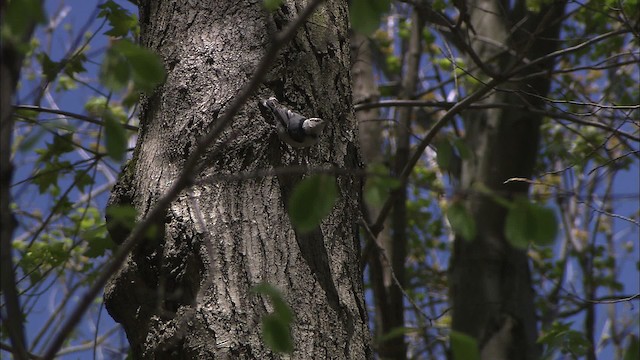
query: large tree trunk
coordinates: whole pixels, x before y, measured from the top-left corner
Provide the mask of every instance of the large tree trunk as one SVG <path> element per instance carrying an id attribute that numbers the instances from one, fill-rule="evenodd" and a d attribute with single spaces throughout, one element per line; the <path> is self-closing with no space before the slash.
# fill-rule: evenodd
<path id="1" fill-rule="evenodd" d="M 196 184 L 174 201 L 159 224 L 156 237 L 136 249 L 105 289 L 108 312 L 125 327 L 135 357 L 141 359 L 265 359 L 278 357 L 263 344 L 260 319 L 273 308 L 267 299 L 250 291 L 259 282 L 267 282 L 279 288 L 296 315 L 292 327 L 295 346 L 294 359 L 345 358 L 371 358 L 359 258 L 357 226 L 361 181 L 356 176 L 338 176 L 339 199 L 320 227 L 305 236 L 294 231 L 286 211 L 287 198 L 302 175 L 294 173 L 259 177 L 248 176 L 257 170 L 286 167 L 290 165 L 333 166 L 355 170 L 359 165 L 356 142 L 356 124 L 352 109 L 349 66 L 348 17 L 346 1 L 330 1 L 321 6 L 278 57 L 256 97 L 241 110 L 212 150 L 202 158 L 206 163 L 202 174 L 193 174 Z M 110 205 L 131 204 L 144 215 L 180 172 L 183 161 L 195 147 L 200 136 L 217 123 L 216 119 L 248 80 L 274 35 L 298 15 L 306 1 L 288 1 L 271 15 L 262 7 L 263 1 L 226 1 L 170 2 L 141 1 L 140 12 L 142 44 L 161 54 L 168 71 L 167 82 L 145 101 L 141 117 L 142 127 L 133 160 L 129 163 L 113 193 Z M 330 121 L 319 145 L 309 150 L 293 150 L 282 144 L 258 110 L 257 99 L 274 96 L 307 116 L 314 115 Z M 220 175 L 249 174 L 233 181 Z M 218 179 L 198 182 L 209 175 Z"/>
<path id="2" fill-rule="evenodd" d="M 504 223 L 507 210 L 489 197 L 474 191 L 476 185 L 483 184 L 498 195 L 507 198 L 527 194 L 527 183 L 504 183 L 507 179 L 515 177 L 531 178 L 537 155 L 541 117 L 523 110 L 494 108 L 480 111 L 476 110 L 466 113 L 466 139 L 475 156 L 463 162 L 460 194 L 466 199 L 466 205 L 477 223 L 477 236 L 472 242 L 456 238 L 451 264 L 450 292 L 453 314 L 452 328 L 472 336 L 478 339 L 483 359 L 535 359 L 539 357 L 533 293 L 526 252 L 511 247 L 504 237 Z M 521 55 L 531 60 L 554 50 L 553 39 L 557 38 L 559 24 L 564 7 L 564 1 L 555 1 L 537 14 L 527 13 L 525 1 L 517 1 L 512 9 L 506 9 L 506 2 L 497 0 L 469 1 L 470 24 L 475 33 L 471 32 L 472 47 L 489 70 L 501 75 L 521 64 Z M 528 94 L 545 96 L 550 88 L 548 79 L 541 78 L 525 83 L 510 83 L 501 86 L 501 91 L 483 99 L 483 103 L 500 103 L 523 107 L 542 105 L 540 98 Z M 553 67 L 550 61 L 529 69 L 529 73 Z M 509 47 L 512 51 L 506 53 L 500 44 Z M 479 71 L 476 76 L 487 79 Z M 519 23 L 527 15 L 528 20 Z"/>

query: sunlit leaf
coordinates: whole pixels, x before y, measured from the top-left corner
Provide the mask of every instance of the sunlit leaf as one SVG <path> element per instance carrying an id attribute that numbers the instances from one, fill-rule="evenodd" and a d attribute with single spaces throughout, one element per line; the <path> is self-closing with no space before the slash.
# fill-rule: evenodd
<path id="1" fill-rule="evenodd" d="M 389 72 L 399 74 L 402 66 L 401 60 L 398 56 L 392 55 L 388 55 L 385 59 L 385 61 L 387 68 Z"/>
<path id="2" fill-rule="evenodd" d="M 138 25 L 138 20 L 136 15 L 132 14 L 127 10 L 123 8 L 112 0 L 109 0 L 98 6 L 102 9 L 98 16 L 106 18 L 112 28 L 104 33 L 111 36 L 118 37 L 127 35 L 130 31 L 134 31 Z"/>

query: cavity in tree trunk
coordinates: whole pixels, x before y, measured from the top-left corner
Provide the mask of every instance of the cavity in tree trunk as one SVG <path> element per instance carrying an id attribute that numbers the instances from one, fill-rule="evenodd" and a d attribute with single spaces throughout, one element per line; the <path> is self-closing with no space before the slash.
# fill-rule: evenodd
<path id="1" fill-rule="evenodd" d="M 347 4 L 342 1 L 329 1 L 320 6 L 276 59 L 264 82 L 207 154 L 203 154 L 204 171 L 193 175 L 195 184 L 181 194 L 158 221 L 156 234 L 135 250 L 104 291 L 109 313 L 125 327 L 135 357 L 142 359 L 263 359 L 280 357 L 269 350 L 261 338 L 261 318 L 273 308 L 267 299 L 250 291 L 253 286 L 265 281 L 280 289 L 296 315 L 292 327 L 295 349 L 292 358 L 371 358 L 359 258 L 358 226 L 361 181 L 358 176 L 338 175 L 338 199 L 330 215 L 310 234 L 294 232 L 286 210 L 288 196 L 304 175 L 294 171 L 265 176 L 254 176 L 258 170 L 284 169 L 294 165 L 359 169 L 355 118 L 352 111 Z M 272 40 L 305 7 L 305 1 L 288 1 L 271 14 L 258 2 L 229 1 L 173 2 L 141 1 L 140 5 L 141 43 L 162 56 L 168 73 L 166 82 L 143 101 L 140 132 L 134 156 L 125 169 L 110 198 L 110 206 L 130 204 L 144 216 L 181 171 L 181 167 L 203 134 L 216 125 L 216 121 L 252 74 Z M 272 96 L 307 116 L 318 116 L 329 122 L 319 145 L 307 150 L 294 150 L 281 143 L 268 121 L 261 116 L 257 101 Z"/>

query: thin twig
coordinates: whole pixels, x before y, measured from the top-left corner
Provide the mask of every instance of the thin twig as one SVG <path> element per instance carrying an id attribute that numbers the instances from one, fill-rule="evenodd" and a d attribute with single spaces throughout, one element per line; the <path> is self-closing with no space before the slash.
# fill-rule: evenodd
<path id="1" fill-rule="evenodd" d="M 364 220 L 365 219 L 361 219 L 360 224 L 364 227 L 368 234 L 372 242 L 373 246 L 381 256 L 385 262 L 392 278 L 395 284 L 402 293 L 403 295 L 422 316 L 432 325 L 433 319 L 423 311 L 421 307 L 411 298 L 402 286 L 400 282 L 396 276 L 392 265 L 390 259 L 388 258 L 383 247 L 377 243 L 376 237 Z"/>
<path id="2" fill-rule="evenodd" d="M 588 202 L 579 201 L 577 202 L 583 204 L 592 209 L 592 210 L 604 215 L 627 221 L 632 223 L 639 227 L 640 227 L 640 222 L 637 221 L 631 218 L 621 215 L 605 211 L 587 203 Z"/>
<path id="3" fill-rule="evenodd" d="M 489 109 L 496 108 L 517 109 L 534 113 L 541 115 L 547 116 L 553 119 L 560 119 L 567 120 L 571 122 L 583 125 L 590 126 L 606 130 L 633 141 L 640 142 L 640 137 L 634 135 L 602 123 L 598 122 L 581 119 L 575 115 L 561 112 L 534 108 L 532 106 L 504 103 L 489 103 L 487 104 L 471 104 L 466 108 L 473 109 Z M 451 109 L 457 102 L 439 101 L 411 100 L 380 100 L 382 101 L 361 103 L 354 105 L 355 111 L 363 111 L 375 108 L 386 107 L 432 107 L 446 109 Z"/>
<path id="4" fill-rule="evenodd" d="M 424 151 L 434 138 L 439 131 L 456 115 L 480 98 L 492 91 L 494 87 L 508 78 L 508 77 L 501 79 L 493 79 L 484 87 L 466 97 L 451 107 L 432 127 L 420 143 L 405 167 L 399 177 L 402 187 L 406 183 L 416 163 L 418 162 Z M 377 235 L 382 229 L 383 224 L 391 209 L 392 205 L 391 196 L 385 202 L 377 217 L 375 223 L 371 226 L 373 233 Z"/>
<path id="5" fill-rule="evenodd" d="M 84 115 L 67 111 L 43 107 L 39 106 L 25 105 L 14 105 L 14 110 L 26 110 L 47 113 L 61 115 L 85 121 L 94 124 L 104 126 L 104 122 L 100 120 Z M 127 124 L 120 124 L 123 128 L 129 130 L 134 131 L 138 131 L 139 127 Z"/>

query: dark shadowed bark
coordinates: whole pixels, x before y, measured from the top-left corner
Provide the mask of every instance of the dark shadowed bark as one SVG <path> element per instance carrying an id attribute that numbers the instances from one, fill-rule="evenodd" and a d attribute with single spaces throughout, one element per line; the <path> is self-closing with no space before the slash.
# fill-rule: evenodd
<path id="1" fill-rule="evenodd" d="M 273 309 L 267 298 L 252 293 L 250 288 L 263 281 L 278 287 L 296 314 L 292 327 L 295 346 L 294 359 L 347 358 L 371 358 L 361 276 L 357 233 L 361 180 L 355 176 L 337 176 L 339 195 L 336 205 L 320 227 L 305 235 L 294 231 L 286 211 L 288 196 L 303 176 L 293 171 L 275 176 L 250 176 L 258 170 L 280 169 L 293 165 L 357 169 L 356 122 L 352 112 L 347 3 L 330 0 L 319 8 L 275 60 L 256 96 L 241 110 L 213 148 L 202 157 L 204 171 L 193 175 L 195 184 L 177 198 L 158 222 L 155 235 L 131 254 L 122 269 L 112 279 L 104 292 L 109 313 L 124 326 L 137 359 L 264 359 L 280 357 L 266 347 L 261 338 L 261 318 Z M 254 71 L 272 38 L 304 8 L 305 1 L 289 1 L 270 15 L 260 1 L 144 2 L 140 5 L 141 43 L 163 57 L 168 73 L 166 83 L 145 100 L 141 117 L 142 127 L 133 159 L 128 164 L 112 195 L 110 206 L 132 204 L 141 214 L 146 213 L 177 176 L 186 157 L 192 152 L 200 137 L 210 129 Z M 257 106 L 258 99 L 272 96 L 307 116 L 318 116 L 330 122 L 319 145 L 308 150 L 294 150 L 281 143 L 270 125 L 261 115 Z M 245 174 L 234 181 L 220 175 Z M 112 236 L 119 238 L 117 230 L 111 229 Z"/>
<path id="2" fill-rule="evenodd" d="M 504 184 L 507 179 L 515 177 L 531 178 L 537 155 L 541 116 L 530 112 L 514 110 L 497 109 L 470 111 L 466 114 L 466 139 L 475 156 L 463 162 L 460 195 L 464 197 L 477 225 L 477 237 L 472 242 L 456 238 L 450 269 L 450 290 L 453 318 L 452 328 L 478 338 L 482 359 L 537 359 L 540 354 L 536 342 L 537 336 L 534 300 L 526 252 L 510 246 L 504 236 L 504 223 L 507 210 L 489 197 L 475 191 L 481 183 L 497 195 L 510 199 L 518 195 L 527 196 L 528 184 L 515 182 Z M 469 1 L 472 47 L 489 70 L 498 78 L 528 60 L 553 52 L 564 7 L 564 1 L 552 1 L 537 14 L 528 12 L 524 1 L 516 1 L 514 7 L 507 10 L 507 2 L 496 0 Z M 482 103 L 505 103 L 538 107 L 542 102 L 538 96 L 545 96 L 550 88 L 547 77 L 525 83 L 506 83 L 497 91 L 483 99 Z M 553 63 L 548 61 L 527 69 L 532 72 L 553 68 Z M 488 77 L 477 71 L 476 76 L 483 80 Z"/>
<path id="3" fill-rule="evenodd" d="M 11 184 L 14 170 L 13 161 L 12 139 L 14 128 L 14 119 L 12 115 L 14 95 L 19 78 L 24 58 L 27 51 L 22 45 L 28 42 L 32 35 L 37 21 L 36 16 L 25 16 L 22 33 L 3 33 L 0 43 L 0 221 L 1 225 L 0 230 L 0 294 L 3 298 L 2 320 L 14 348 L 13 355 L 16 359 L 28 359 L 22 315 L 23 311 L 20 304 L 19 293 L 16 283 L 16 276 L 13 257 L 12 239 L 17 222 L 14 215 L 12 205 Z M 3 1 L 0 5 L 2 25 L 5 24 L 5 16 L 7 12 L 7 4 Z"/>

